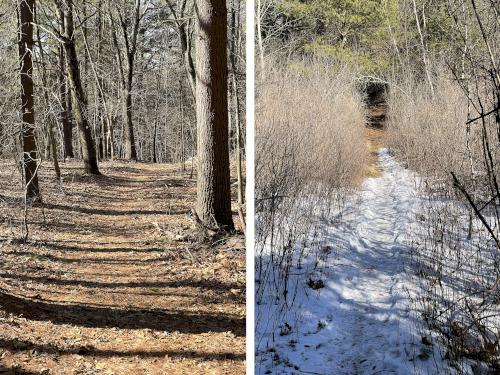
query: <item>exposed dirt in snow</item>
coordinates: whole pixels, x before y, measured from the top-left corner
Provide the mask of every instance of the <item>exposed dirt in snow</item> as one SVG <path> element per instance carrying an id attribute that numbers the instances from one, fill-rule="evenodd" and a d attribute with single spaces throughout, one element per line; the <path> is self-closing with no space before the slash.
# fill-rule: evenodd
<path id="1" fill-rule="evenodd" d="M 61 189 L 54 181 L 48 166 L 42 169 L 43 206 L 29 209 L 29 242 L 24 244 L 11 239 L 19 238 L 22 214 L 18 174 L 12 162 L 1 161 L 0 168 L 0 373 L 95 374 L 242 374 L 245 366 L 245 307 L 244 302 L 245 256 L 243 236 L 229 237 L 212 247 L 191 240 L 183 235 L 192 231 L 193 220 L 188 214 L 195 201 L 195 180 L 189 178 L 189 173 L 180 174 L 177 166 L 119 162 L 102 164 L 104 177 L 81 177 L 80 163 L 72 162 L 62 164 L 64 181 Z"/>
<path id="2" fill-rule="evenodd" d="M 379 103 L 379 104 L 372 105 L 367 108 L 368 116 L 368 121 L 364 131 L 369 153 L 369 157 L 366 175 L 368 177 L 377 177 L 381 176 L 381 171 L 378 158 L 378 151 L 382 148 L 386 147 L 386 143 L 385 138 L 386 134 L 384 124 L 386 114 L 387 110 L 387 106 L 384 104 Z"/>

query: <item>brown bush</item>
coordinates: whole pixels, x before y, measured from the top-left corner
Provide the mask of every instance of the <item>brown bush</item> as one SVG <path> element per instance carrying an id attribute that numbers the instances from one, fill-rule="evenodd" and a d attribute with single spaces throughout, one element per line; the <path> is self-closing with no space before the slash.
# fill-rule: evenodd
<path id="1" fill-rule="evenodd" d="M 278 288 L 285 288 L 290 265 L 294 261 L 300 262 L 301 255 L 297 256 L 297 243 L 307 238 L 334 204 L 341 202 L 349 188 L 353 187 L 363 173 L 368 151 L 364 139 L 365 114 L 361 98 L 354 87 L 354 81 L 348 71 L 338 67 L 309 63 L 294 63 L 285 68 L 267 71 L 257 91 L 256 122 L 256 203 L 257 225 L 256 237 L 257 277 L 265 289 L 265 279 L 271 274 L 276 276 Z M 264 291 L 258 288 L 257 300 Z M 283 295 L 282 291 L 277 291 L 277 295 Z"/>

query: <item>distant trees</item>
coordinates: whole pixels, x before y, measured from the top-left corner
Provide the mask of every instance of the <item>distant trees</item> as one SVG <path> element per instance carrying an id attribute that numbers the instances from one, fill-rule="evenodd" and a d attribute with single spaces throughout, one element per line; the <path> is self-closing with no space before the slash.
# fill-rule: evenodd
<path id="1" fill-rule="evenodd" d="M 141 0 L 136 0 L 132 11 L 132 15 L 122 13 L 121 9 L 118 10 L 119 23 L 124 43 L 126 68 L 124 67 L 121 49 L 113 26 L 112 28 L 113 40 L 115 47 L 124 97 L 123 106 L 125 123 L 124 140 L 124 158 L 130 160 L 137 160 L 137 154 L 135 142 L 135 136 L 132 112 L 132 92 L 134 75 L 134 71 L 140 22 L 145 14 L 145 10 L 141 13 Z M 113 14 L 110 9 L 109 15 L 114 26 Z M 133 25 L 129 31 L 129 24 Z"/>
<path id="2" fill-rule="evenodd" d="M 172 1 L 170 5 L 164 0 L 140 1 L 139 24 L 135 28 L 137 2 L 133 0 L 73 0 L 73 36 L 82 89 L 86 102 L 84 113 L 88 123 L 98 161 L 114 157 L 126 159 L 133 145 L 138 160 L 189 164 L 196 155 L 196 137 L 194 91 L 196 86 L 194 39 L 194 0 Z M 45 119 L 58 120 L 54 125 L 57 157 L 83 159 L 82 146 L 75 114 L 78 109 L 74 100 L 66 49 L 64 11 L 67 7 L 66 0 L 51 0 L 40 3 L 36 24 L 40 32 L 39 48 L 35 52 L 34 75 L 34 91 L 38 122 L 35 128 L 35 136 L 42 160 L 53 156 L 47 145 L 49 140 Z M 15 99 L 12 95 L 17 90 L 18 78 L 13 73 L 18 60 L 18 51 L 11 51 L 16 34 L 4 32 L 0 37 L 0 72 L 2 84 L 0 88 L 0 116 L 2 124 L 1 135 L 8 137 L 8 144 L 3 143 L 2 151 L 6 154 L 12 153 L 16 146 L 10 127 L 13 122 L 10 118 Z M 231 115 L 230 152 L 236 152 L 236 119 L 244 123 L 244 79 L 243 37 L 240 31 L 242 24 L 239 17 L 243 4 L 238 0 L 233 5 L 235 17 L 235 48 L 229 48 L 235 55 L 235 63 L 236 89 L 230 89 L 229 111 Z M 17 27 L 15 1 L 0 2 L 1 16 L 0 23 L 5 30 Z M 43 51 L 46 69 L 46 83 L 42 82 L 39 54 Z M 134 141 L 127 146 L 130 133 L 132 123 Z M 127 68 L 133 54 L 132 75 Z M 44 91 L 49 93 L 49 102 L 45 102 Z M 133 48 L 135 31 L 137 35 L 134 54 Z M 244 138 L 244 126 L 241 130 Z"/>
<path id="3" fill-rule="evenodd" d="M 194 99 L 196 95 L 196 76 L 193 58 L 191 53 L 192 47 L 192 41 L 190 36 L 193 28 L 193 23 L 190 18 L 186 20 L 187 6 L 187 0 L 182 0 L 177 3 L 177 7 L 174 7 L 172 0 L 165 0 L 172 14 L 173 15 L 179 38 L 181 50 L 189 84 Z"/>
<path id="4" fill-rule="evenodd" d="M 23 165 L 26 193 L 26 197 L 33 201 L 37 201 L 41 200 L 41 196 L 38 181 L 38 155 L 35 137 L 34 89 L 33 84 L 33 20 L 35 0 L 19 0 L 18 4 L 19 14 L 19 36 L 18 40 L 20 64 L 21 96 L 21 105 L 22 121 Z"/>
<path id="5" fill-rule="evenodd" d="M 234 156 L 238 186 L 238 208 L 242 208 L 244 200 L 243 160 L 245 155 L 244 98 L 244 70 L 243 3 L 239 0 L 231 0 L 229 12 L 224 1 L 164 0 L 51 0 L 40 3 L 32 21 L 18 26 L 36 28 L 36 45 L 24 30 L 19 32 L 23 74 L 23 127 L 24 145 L 20 144 L 12 125 L 15 121 L 12 109 L 18 106 L 13 92 L 19 93 L 17 76 L 13 73 L 20 57 L 12 52 L 14 33 L 0 33 L 0 133 L 2 157 L 18 153 L 23 146 L 28 151 L 24 156 L 28 180 L 35 191 L 36 180 L 32 178 L 37 165 L 50 158 L 56 170 L 60 159 L 74 158 L 82 160 L 84 173 L 95 175 L 100 174 L 99 161 L 116 158 L 164 163 L 179 163 L 179 172 L 184 173 L 189 164 L 191 177 L 198 170 L 198 214 L 205 224 L 233 229 L 229 159 Z M 0 26 L 11 29 L 16 25 L 15 2 L 0 2 Z M 18 0 L 18 7 L 32 3 Z M 32 108 L 38 112 L 36 125 Z M 36 47 L 31 57 L 32 45 Z"/>
<path id="6" fill-rule="evenodd" d="M 196 108 L 198 147 L 198 185 L 197 214 L 205 224 L 222 226 L 233 229 L 234 224 L 232 219 L 228 138 L 228 105 L 227 82 L 228 78 L 227 57 L 227 12 L 225 0 L 196 0 L 196 70 L 197 74 L 196 93 Z"/>
<path id="7" fill-rule="evenodd" d="M 374 0 L 322 0 L 314 1 L 286 0 L 258 0 L 256 12 L 257 34 L 257 50 L 259 57 L 260 67 L 264 66 L 266 55 L 285 58 L 303 55 L 340 60 L 363 70 L 370 71 L 375 71 L 386 68 L 390 62 L 391 54 L 386 42 L 391 40 L 392 27 L 397 23 L 397 12 L 398 6 L 401 1 L 395 0 L 378 1 Z"/>

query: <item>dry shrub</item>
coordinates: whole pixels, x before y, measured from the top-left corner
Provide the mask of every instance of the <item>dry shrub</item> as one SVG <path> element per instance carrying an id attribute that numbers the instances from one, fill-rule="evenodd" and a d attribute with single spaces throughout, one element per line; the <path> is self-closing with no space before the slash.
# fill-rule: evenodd
<path id="1" fill-rule="evenodd" d="M 425 86 L 421 85 L 411 89 L 411 85 L 406 85 L 409 89 L 394 85 L 389 101 L 388 128 L 390 146 L 405 160 L 411 169 L 427 176 L 442 177 L 449 177 L 449 172 L 458 169 L 465 169 L 467 161 L 466 138 L 466 128 L 463 123 L 467 115 L 467 101 L 458 85 L 442 78 L 436 86 L 434 97 L 429 96 Z"/>
<path id="2" fill-rule="evenodd" d="M 352 77 L 347 70 L 328 65 L 296 63 L 284 68 L 267 71 L 257 90 L 256 137 L 256 208 L 257 220 L 256 243 L 258 289 L 257 300 L 263 295 L 270 275 L 275 275 L 277 295 L 283 295 L 279 288 L 287 288 L 288 272 L 293 262 L 300 262 L 305 246 L 296 245 L 306 240 L 335 203 L 341 202 L 349 188 L 353 187 L 363 173 L 368 151 L 364 139 L 365 114 L 361 98 L 355 89 Z"/>
<path id="3" fill-rule="evenodd" d="M 311 280 L 319 280 L 328 255 L 325 244 L 325 221 L 330 220 L 335 216 L 333 210 L 339 209 L 350 190 L 359 180 L 363 173 L 368 151 L 364 138 L 365 115 L 362 101 L 354 86 L 354 80 L 348 71 L 331 66 L 297 63 L 284 68 L 267 71 L 257 88 L 255 165 L 256 171 L 256 237 L 255 241 L 256 267 L 256 352 L 265 351 L 267 357 L 273 353 L 267 351 L 269 345 L 273 345 L 275 333 L 287 334 L 296 328 L 296 296 L 302 291 L 310 290 Z"/>
<path id="4" fill-rule="evenodd" d="M 294 195 L 307 188 L 322 186 L 326 189 L 351 187 L 358 180 L 362 173 L 367 154 L 363 133 L 365 117 L 361 99 L 357 93 L 347 71 L 328 66 L 296 64 L 284 69 L 277 69 L 266 74 L 265 82 L 258 89 L 256 132 L 256 192 L 258 201 L 269 199 L 274 195 Z"/>
<path id="5" fill-rule="evenodd" d="M 492 368 L 500 365 L 500 320 L 498 295 L 500 275 L 500 254 L 490 235 L 475 214 L 464 196 L 455 186 L 450 172 L 454 172 L 460 182 L 466 189 L 494 231 L 498 234 L 498 206 L 492 196 L 492 182 L 498 173 L 500 154 L 497 129 L 493 117 L 467 125 L 467 120 L 479 116 L 471 102 L 482 97 L 485 108 L 491 108 L 495 103 L 485 103 L 487 96 L 479 84 L 470 102 L 459 84 L 451 78 L 442 76 L 435 80 L 435 96 L 430 96 L 425 86 L 407 82 L 391 85 L 392 91 L 389 103 L 389 116 L 388 123 L 389 141 L 399 158 L 406 161 L 410 169 L 417 171 L 425 198 L 422 205 L 423 214 L 410 241 L 415 250 L 414 256 L 426 293 L 415 300 L 415 308 L 420 311 L 427 326 L 438 334 L 446 349 L 446 358 L 450 359 L 459 374 L 467 373 L 473 361 L 485 362 Z M 488 170 L 486 161 L 489 157 L 485 149 L 485 140 L 489 141 L 493 167 Z"/>

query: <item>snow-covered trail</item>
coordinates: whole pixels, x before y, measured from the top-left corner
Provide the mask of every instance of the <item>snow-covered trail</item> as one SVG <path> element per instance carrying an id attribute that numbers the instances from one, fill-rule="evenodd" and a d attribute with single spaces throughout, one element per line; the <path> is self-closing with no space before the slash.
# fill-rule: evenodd
<path id="1" fill-rule="evenodd" d="M 260 372 L 296 374 L 300 373 L 361 375 L 370 374 L 389 374 L 436 373 L 437 349 L 425 346 L 416 331 L 416 323 L 411 313 L 408 290 L 417 290 L 414 273 L 409 268 L 410 249 L 405 240 L 406 231 L 415 218 L 418 205 L 414 179 L 409 172 L 396 162 L 386 149 L 380 149 L 379 162 L 382 172 L 380 177 L 370 178 L 365 181 L 356 200 L 343 211 L 341 224 L 328 224 L 323 233 L 323 244 L 332 249 L 322 276 L 326 287 L 298 298 L 296 332 L 294 337 L 279 338 L 275 348 L 277 353 L 283 357 L 283 368 L 264 366 Z"/>
<path id="2" fill-rule="evenodd" d="M 337 243 L 342 238 L 348 241 L 348 246 L 339 249 L 338 258 L 332 268 L 332 275 L 327 284 L 327 290 L 324 297 L 331 292 L 335 295 L 332 314 L 333 318 L 330 332 L 334 361 L 339 373 L 358 374 L 393 373 L 404 374 L 409 372 L 415 349 L 415 340 L 409 315 L 408 294 L 404 286 L 408 286 L 409 276 L 405 271 L 409 249 L 403 242 L 407 225 L 411 220 L 415 202 L 414 183 L 406 171 L 384 150 L 379 151 L 379 159 L 382 172 L 382 177 L 369 179 L 364 183 L 358 204 L 350 210 L 344 218 L 347 228 L 330 228 L 331 244 Z"/>

